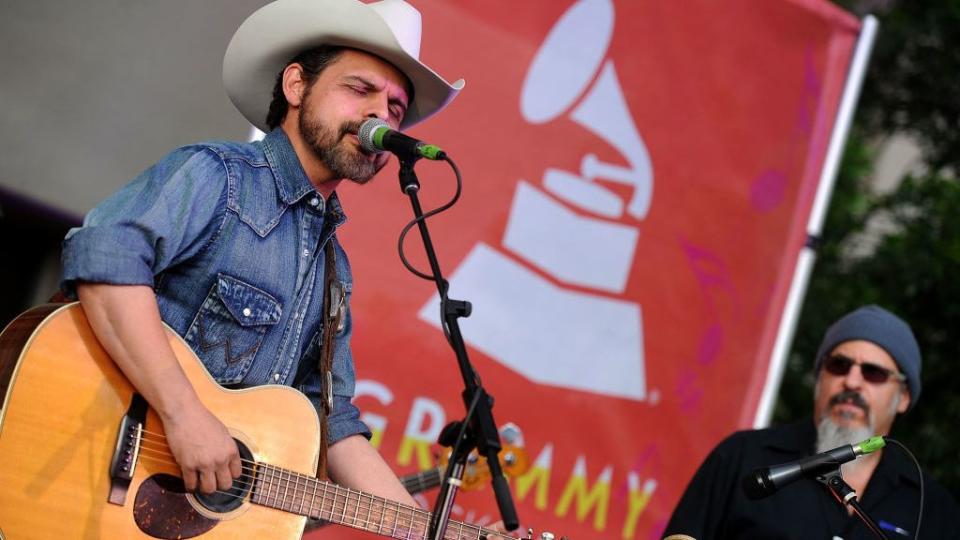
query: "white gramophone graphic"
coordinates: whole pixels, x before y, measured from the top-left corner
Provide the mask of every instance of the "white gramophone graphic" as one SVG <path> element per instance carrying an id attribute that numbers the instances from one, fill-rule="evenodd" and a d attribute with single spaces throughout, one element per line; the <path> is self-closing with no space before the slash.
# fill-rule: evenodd
<path id="1" fill-rule="evenodd" d="M 461 321 L 466 342 L 535 382 L 638 400 L 646 399 L 641 308 L 637 303 L 612 297 L 625 292 L 639 233 L 638 228 L 616 221 L 627 213 L 635 221 L 645 218 L 651 203 L 653 179 L 651 161 L 625 100 L 612 60 L 605 59 L 614 28 L 613 0 L 579 0 L 561 16 L 536 54 L 523 85 L 520 107 L 524 119 L 533 124 L 544 124 L 564 114 L 620 151 L 628 167 L 603 162 L 593 154 L 583 156 L 579 174 L 548 167 L 543 174 L 542 188 L 521 179 L 517 185 L 501 249 L 479 242 L 450 277 L 451 290 L 457 298 L 471 299 L 476 306 L 471 317 Z M 634 191 L 629 203 L 594 180 L 601 179 L 630 186 Z M 437 326 L 438 299 L 436 295 L 418 312 L 421 319 Z M 561 288 L 515 260 L 521 259 L 564 284 L 576 285 L 580 290 Z M 591 216 L 581 216 L 566 205 L 580 209 Z M 604 294 L 592 294 L 582 289 L 592 289 Z"/>

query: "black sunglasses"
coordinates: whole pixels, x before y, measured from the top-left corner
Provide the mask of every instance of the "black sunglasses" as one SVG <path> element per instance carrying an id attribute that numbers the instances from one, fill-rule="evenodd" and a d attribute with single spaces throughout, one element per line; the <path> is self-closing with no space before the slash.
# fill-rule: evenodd
<path id="1" fill-rule="evenodd" d="M 838 376 L 846 376 L 855 364 L 860 366 L 861 375 L 865 381 L 875 384 L 880 384 L 885 383 L 892 377 L 901 383 L 907 380 L 905 375 L 869 362 L 859 362 L 842 355 L 831 355 L 826 358 L 823 365 L 824 369 L 830 374 Z"/>

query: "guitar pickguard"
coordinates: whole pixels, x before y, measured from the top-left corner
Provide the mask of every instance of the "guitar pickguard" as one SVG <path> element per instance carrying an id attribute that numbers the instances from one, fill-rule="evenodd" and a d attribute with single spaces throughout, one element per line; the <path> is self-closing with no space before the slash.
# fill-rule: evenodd
<path id="1" fill-rule="evenodd" d="M 164 474 L 155 474 L 141 484 L 136 496 L 133 511 L 135 523 L 140 530 L 151 537 L 166 540 L 191 538 L 207 532 L 217 525 L 219 521 L 205 517 L 194 509 L 188 500 L 182 480 L 175 476 Z"/>

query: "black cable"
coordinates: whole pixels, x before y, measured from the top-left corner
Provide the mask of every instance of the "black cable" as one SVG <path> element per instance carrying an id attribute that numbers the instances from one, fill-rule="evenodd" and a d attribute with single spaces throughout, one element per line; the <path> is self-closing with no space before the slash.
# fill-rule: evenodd
<path id="1" fill-rule="evenodd" d="M 448 163 L 454 172 L 456 180 L 456 190 L 451 200 L 439 207 L 413 219 L 404 226 L 398 238 L 398 253 L 402 263 L 411 273 L 425 280 L 436 281 L 436 276 L 419 271 L 411 264 L 405 255 L 404 250 L 405 237 L 414 226 L 427 219 L 451 208 L 460 198 L 462 191 L 462 178 L 459 167 L 446 155 L 441 159 Z M 441 327 L 446 340 L 450 343 L 450 333 L 444 316 L 448 299 L 447 294 L 447 283 L 443 282 L 439 291 L 440 301 L 440 317 Z"/>
<path id="2" fill-rule="evenodd" d="M 920 538 L 920 530 L 924 505 L 925 492 L 922 469 L 917 459 L 908 448 L 897 440 L 887 437 L 883 437 L 885 442 L 890 443 L 894 443 L 904 451 L 916 465 L 919 481 L 920 494 L 919 503 L 919 508 L 916 525 L 915 529 L 913 533 L 913 538 Z"/>
<path id="3" fill-rule="evenodd" d="M 448 157 L 441 158 L 450 165 L 454 172 L 456 179 L 456 190 L 454 196 L 445 204 L 420 216 L 415 218 L 406 224 L 402 230 L 398 240 L 398 252 L 402 262 L 407 269 L 415 275 L 423 279 L 433 281 L 435 280 L 435 276 L 420 271 L 413 266 L 406 257 L 404 253 L 404 244 L 405 238 L 409 231 L 420 222 L 449 209 L 459 200 L 462 190 L 462 180 L 460 170 L 452 160 Z M 442 291 L 441 297 L 446 296 L 446 291 Z"/>

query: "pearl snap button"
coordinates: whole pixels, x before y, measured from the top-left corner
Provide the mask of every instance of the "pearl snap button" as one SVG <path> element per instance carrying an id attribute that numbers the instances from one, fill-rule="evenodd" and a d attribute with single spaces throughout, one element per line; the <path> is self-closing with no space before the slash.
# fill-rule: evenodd
<path id="1" fill-rule="evenodd" d="M 252 310 L 248 307 L 242 310 L 243 315 L 247 317 L 248 317 L 252 314 Z"/>

